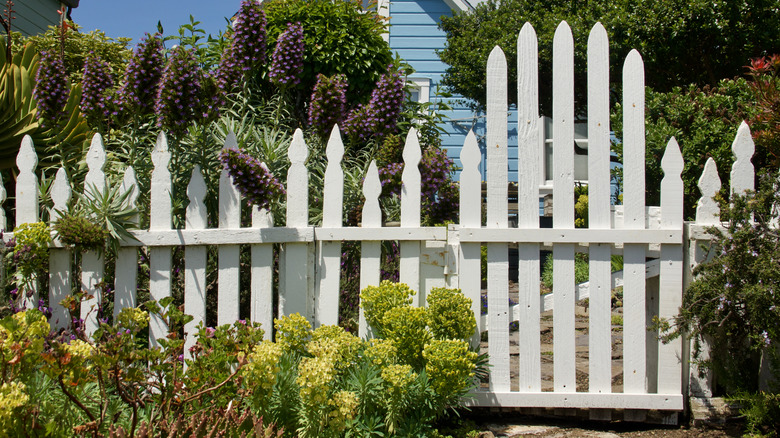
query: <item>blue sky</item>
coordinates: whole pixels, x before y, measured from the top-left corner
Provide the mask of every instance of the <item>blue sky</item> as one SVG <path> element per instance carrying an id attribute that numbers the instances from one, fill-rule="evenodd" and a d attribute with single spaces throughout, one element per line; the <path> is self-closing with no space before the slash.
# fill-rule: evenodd
<path id="1" fill-rule="evenodd" d="M 81 0 L 79 7 L 73 10 L 72 15 L 73 20 L 82 27 L 83 31 L 99 29 L 105 32 L 107 36 L 114 38 L 121 37 L 134 38 L 131 47 L 138 43 L 146 31 L 152 33 L 156 30 L 158 20 L 162 22 L 166 35 L 178 35 L 178 26 L 189 23 L 189 16 L 192 15 L 196 21 L 201 21 L 199 27 L 211 34 L 216 35 L 227 27 L 224 17 L 231 17 L 240 7 L 240 0 L 135 0 L 131 1 L 109 0 Z"/>

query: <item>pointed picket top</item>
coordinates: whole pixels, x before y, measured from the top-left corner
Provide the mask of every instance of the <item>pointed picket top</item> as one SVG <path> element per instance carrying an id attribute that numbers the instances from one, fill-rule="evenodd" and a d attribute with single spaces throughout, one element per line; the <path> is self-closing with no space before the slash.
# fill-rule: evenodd
<path id="1" fill-rule="evenodd" d="M 661 184 L 661 224 L 663 227 L 678 228 L 683 225 L 683 192 L 684 188 L 681 176 L 682 171 L 684 167 L 684 161 L 678 143 L 673 136 L 669 141 L 661 161 L 661 165 L 664 175 Z"/>
<path id="2" fill-rule="evenodd" d="M 362 227 L 381 227 L 381 211 L 378 199 L 382 189 L 377 166 L 375 160 L 372 160 L 365 177 L 363 184 L 363 192 L 365 201 L 362 212 Z"/>
<path id="3" fill-rule="evenodd" d="M 223 168 L 220 173 L 219 186 L 219 228 L 240 228 L 241 217 L 240 210 L 241 193 L 233 183 L 232 178 L 227 169 Z"/>
<path id="4" fill-rule="evenodd" d="M 476 206 L 481 204 L 481 176 L 479 168 L 481 161 L 481 153 L 479 149 L 477 140 L 473 130 L 470 130 L 467 135 L 460 155 L 462 170 L 460 174 L 460 200 L 459 204 L 460 214 L 460 222 L 462 226 L 471 227 L 481 227 L 481 208 L 476 208 Z"/>
<path id="5" fill-rule="evenodd" d="M 526 139 L 538 142 L 538 101 L 538 40 L 537 35 L 532 25 L 526 21 L 518 36 L 517 47 L 518 109 L 518 141 L 521 142 Z M 534 162 L 534 167 L 538 164 Z"/>
<path id="6" fill-rule="evenodd" d="M 53 209 L 51 213 L 51 219 L 53 223 L 61 216 L 60 212 L 66 211 L 72 195 L 72 190 L 66 172 L 64 168 L 60 168 L 57 172 L 53 184 L 52 182 L 51 197 L 53 204 Z"/>
<path id="7" fill-rule="evenodd" d="M 708 157 L 704 170 L 698 182 L 698 186 L 702 195 L 698 202 L 696 210 L 696 223 L 704 225 L 716 225 L 720 224 L 720 208 L 719 204 L 714 198 L 716 194 L 720 191 L 722 184 L 717 169 L 716 163 L 712 157 Z"/>
<path id="8" fill-rule="evenodd" d="M 326 150 L 326 156 L 328 160 L 328 164 L 335 163 L 340 164 L 343 158 L 344 152 L 345 151 L 339 127 L 336 123 L 333 128 L 330 135 Z"/>
<path id="9" fill-rule="evenodd" d="M 171 156 L 168 147 L 167 135 L 163 132 L 159 132 L 154 149 L 151 154 L 151 158 L 155 168 L 155 171 L 160 170 L 167 170 Z"/>
<path id="10" fill-rule="evenodd" d="M 308 206 L 308 172 L 304 164 L 308 154 L 308 148 L 304 139 L 302 130 L 300 128 L 295 130 L 288 152 L 288 157 L 291 163 L 287 173 L 287 188 L 286 223 L 288 227 L 304 227 L 308 226 Z"/>
<path id="11" fill-rule="evenodd" d="M 334 125 L 326 149 L 326 155 L 328 161 L 324 180 L 323 203 L 323 226 L 328 227 L 341 227 L 343 223 L 343 208 L 344 174 L 341 163 L 344 153 L 344 147 L 338 125 Z"/>
<path id="12" fill-rule="evenodd" d="M 556 45 L 560 46 L 562 44 L 571 44 L 572 49 L 573 51 L 573 35 L 570 26 L 565 20 L 560 22 L 556 29 L 554 36 L 553 43 L 553 51 L 555 51 Z"/>
<path id="13" fill-rule="evenodd" d="M 187 194 L 189 201 L 186 211 L 186 228 L 199 229 L 203 229 L 207 227 L 207 210 L 204 201 L 206 196 L 207 188 L 205 180 L 198 164 L 193 169 L 191 179 L 187 189 Z"/>
<path id="14" fill-rule="evenodd" d="M 624 133 L 623 144 L 624 166 L 624 227 L 640 229 L 645 227 L 645 130 L 645 85 L 644 66 L 642 58 L 638 51 L 632 49 L 624 61 L 623 72 L 623 117 Z"/>
<path id="15" fill-rule="evenodd" d="M 609 121 L 610 115 L 609 98 L 610 94 L 609 73 L 609 43 L 607 33 L 603 25 L 598 21 L 590 31 L 587 48 L 588 120 L 588 177 L 590 186 L 588 215 L 591 228 L 606 229 L 610 227 L 610 132 Z"/>
<path id="16" fill-rule="evenodd" d="M 755 151 L 755 146 L 751 135 L 749 126 L 744 120 L 740 125 L 736 136 L 732 145 L 732 149 L 735 159 L 730 175 L 731 181 L 731 193 L 735 193 L 742 194 L 749 190 L 754 190 L 754 185 L 755 171 L 751 159 Z"/>
<path id="17" fill-rule="evenodd" d="M 223 146 L 224 149 L 239 149 L 238 143 L 237 140 L 235 133 L 231 130 L 232 131 L 229 131 L 225 139 Z"/>
<path id="18" fill-rule="evenodd" d="M 288 152 L 288 157 L 292 165 L 303 165 L 308 156 L 308 148 L 305 142 L 302 130 L 298 127 L 295 132 L 290 146 Z"/>
<path id="19" fill-rule="evenodd" d="M 34 172 L 38 163 L 38 158 L 34 148 L 33 140 L 29 135 L 25 135 L 22 140 L 18 155 L 17 156 L 16 163 L 20 173 L 25 173 Z"/>
<path id="20" fill-rule="evenodd" d="M 101 135 L 97 132 L 92 139 L 91 144 L 86 156 L 86 162 L 89 169 L 85 177 L 85 190 L 91 190 L 93 186 L 99 192 L 105 191 L 106 183 L 105 175 L 103 170 L 106 163 L 106 154 Z"/>
<path id="21" fill-rule="evenodd" d="M 497 44 L 491 51 L 489 55 L 487 66 L 488 73 L 489 72 L 494 69 L 500 68 L 504 68 L 507 66 L 505 53 Z"/>
<path id="22" fill-rule="evenodd" d="M 405 146 L 403 152 L 404 165 L 402 175 L 401 206 L 401 227 L 420 227 L 421 179 L 421 175 L 418 167 L 422 156 L 418 137 L 416 129 L 411 128 L 407 134 Z"/>
<path id="23" fill-rule="evenodd" d="M 16 226 L 26 223 L 32 223 L 39 221 L 39 196 L 38 179 L 35 173 L 38 161 L 33 142 L 29 135 L 24 135 L 16 161 L 19 172 L 16 181 Z"/>

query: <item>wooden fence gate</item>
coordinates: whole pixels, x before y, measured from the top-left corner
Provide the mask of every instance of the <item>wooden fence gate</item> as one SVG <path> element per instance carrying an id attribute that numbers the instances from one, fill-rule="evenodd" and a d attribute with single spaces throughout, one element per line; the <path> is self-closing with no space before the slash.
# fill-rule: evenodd
<path id="1" fill-rule="evenodd" d="M 478 391 L 470 403 L 482 406 L 588 408 L 594 418 L 606 418 L 610 409 L 679 411 L 684 408 L 683 385 L 688 362 L 681 338 L 664 345 L 648 327 L 653 316 L 673 317 L 681 304 L 684 261 L 683 228 L 682 156 L 674 139 L 670 141 L 662 161 L 661 207 L 645 207 L 644 74 L 642 59 L 636 50 L 627 55 L 623 69 L 624 167 L 624 205 L 611 206 L 608 39 L 601 23 L 592 29 L 588 45 L 588 104 L 589 228 L 574 228 L 573 147 L 554 146 L 554 228 L 539 229 L 539 141 L 537 37 L 528 23 L 518 37 L 518 227 L 509 227 L 507 201 L 507 65 L 501 49 L 494 49 L 488 62 L 487 151 L 487 218 L 483 224 L 481 208 L 480 152 L 473 132 L 462 149 L 460 183 L 460 223 L 446 227 L 420 227 L 420 147 L 416 131 L 410 130 L 405 144 L 400 227 L 383 227 L 378 199 L 381 189 L 377 166 L 372 162 L 362 187 L 365 198 L 361 227 L 344 227 L 342 213 L 344 179 L 341 164 L 344 148 L 336 126 L 327 145 L 328 165 L 324 180 L 323 226 L 309 225 L 308 174 L 304 165 L 308 152 L 301 130 L 296 132 L 289 149 L 290 166 L 287 177 L 287 218 L 285 227 L 274 227 L 269 211 L 254 209 L 251 227 L 240 227 L 240 195 L 224 169 L 219 182 L 219 228 L 208 228 L 204 200 L 207 185 L 196 166 L 187 190 L 186 223 L 184 229 L 172 229 L 170 157 L 164 133 L 159 135 L 152 157 L 150 229 L 131 232 L 136 240 L 123 243 L 116 260 L 115 311 L 135 305 L 140 247 L 148 247 L 151 297 L 158 300 L 171 295 L 173 247 L 185 246 L 184 310 L 195 317 L 186 330 L 205 320 L 207 246 L 218 247 L 218 324 L 231 323 L 239 318 L 239 255 L 242 244 L 251 248 L 251 319 L 272 327 L 274 245 L 279 245 L 279 311 L 283 314 L 302 313 L 316 325 L 337 323 L 342 241 L 361 242 L 360 287 L 380 283 L 380 241 L 400 241 L 400 280 L 418 291 L 414 305 L 425 305 L 425 292 L 436 286 L 458 287 L 471 298 L 480 333 L 487 330 L 490 374 L 488 387 Z M 553 50 L 553 144 L 574 145 L 574 76 L 572 31 L 564 21 L 556 31 Z M 66 326 L 69 314 L 57 304 L 70 290 L 74 280 L 101 300 L 99 285 L 104 276 L 104 256 L 94 252 L 83 254 L 80 279 L 71 278 L 71 251 L 55 241 L 50 253 L 50 291 L 54 325 Z M 550 247 L 554 258 L 553 319 L 553 391 L 542 390 L 540 338 L 540 250 Z M 577 392 L 574 264 L 576 252 L 587 252 L 590 264 L 588 338 L 587 392 Z M 623 393 L 612 392 L 611 255 L 624 255 Z M 17 161 L 16 224 L 38 221 L 37 158 L 29 136 L 23 141 Z M 100 135 L 95 136 L 88 154 L 86 183 L 105 189 L 105 153 Z M 58 172 L 51 192 L 55 210 L 65 208 L 72 192 L 64 170 Z M 509 246 L 518 245 L 518 305 L 509 306 Z M 481 247 L 487 246 L 487 316 L 481 312 Z M 139 197 L 132 167 L 127 169 L 123 185 L 131 203 Z M 167 332 L 163 321 L 154 319 L 149 330 L 152 345 Z M 656 259 L 658 281 L 646 283 L 648 259 Z M 98 324 L 89 309 L 92 302 L 82 306 L 88 331 Z M 517 364 L 510 367 L 510 340 L 517 342 Z M 518 321 L 518 332 L 509 332 L 510 321 Z M 365 321 L 361 314 L 359 333 L 366 334 Z M 224 146 L 238 147 L 232 134 Z M 741 143 L 751 142 L 744 128 Z"/>

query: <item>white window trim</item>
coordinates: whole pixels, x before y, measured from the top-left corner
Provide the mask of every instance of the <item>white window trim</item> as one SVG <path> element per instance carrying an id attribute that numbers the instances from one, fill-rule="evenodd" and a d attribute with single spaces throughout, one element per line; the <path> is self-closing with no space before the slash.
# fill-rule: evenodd
<path id="1" fill-rule="evenodd" d="M 413 87 L 417 89 L 419 93 L 419 97 L 418 102 L 422 103 L 426 103 L 430 101 L 430 95 L 431 79 L 422 77 L 410 77 L 406 80 Z"/>

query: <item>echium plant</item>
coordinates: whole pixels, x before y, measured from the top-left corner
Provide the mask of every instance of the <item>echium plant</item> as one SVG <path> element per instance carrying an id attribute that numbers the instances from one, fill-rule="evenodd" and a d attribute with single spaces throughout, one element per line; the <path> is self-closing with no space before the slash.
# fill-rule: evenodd
<path id="1" fill-rule="evenodd" d="M 275 178 L 264 164 L 255 158 L 242 151 L 234 149 L 226 149 L 221 152 L 220 159 L 226 169 L 231 176 L 235 185 L 248 201 L 259 208 L 268 208 L 273 201 L 278 199 L 286 193 L 282 184 Z"/>
<path id="2" fill-rule="evenodd" d="M 41 53 L 41 60 L 36 79 L 36 83 L 34 91 L 34 96 L 38 104 L 39 116 L 41 124 L 44 128 L 51 128 L 57 125 L 60 120 L 65 115 L 64 108 L 68 100 L 70 89 L 66 72 L 62 58 L 58 52 L 54 51 L 45 51 Z"/>
<path id="3" fill-rule="evenodd" d="M 326 134 L 334 125 L 342 120 L 346 111 L 346 103 L 347 79 L 345 74 L 339 74 L 329 77 L 319 74 L 311 98 L 308 114 L 308 120 L 309 126 L 321 135 Z"/>
<path id="4" fill-rule="evenodd" d="M 280 87 L 287 87 L 299 84 L 301 80 L 300 77 L 303 67 L 304 45 L 304 37 L 303 28 L 300 22 L 295 23 L 288 23 L 288 27 L 278 38 L 276 44 L 271 60 L 269 75 L 270 81 Z"/>
<path id="5" fill-rule="evenodd" d="M 180 136 L 192 122 L 204 119 L 208 116 L 203 111 L 204 107 L 201 92 L 201 85 L 203 78 L 203 73 L 192 51 L 179 46 L 173 50 L 164 71 L 159 87 L 155 104 L 155 111 L 157 115 L 157 125 L 172 132 L 176 136 Z"/>
<path id="6" fill-rule="evenodd" d="M 127 67 L 125 81 L 120 92 L 121 106 L 126 111 L 134 112 L 141 115 L 153 112 L 159 84 L 161 79 L 164 65 L 163 58 L 163 41 L 159 34 L 151 35 L 147 33 L 136 49 Z"/>
<path id="7" fill-rule="evenodd" d="M 115 113 L 111 107 L 112 101 L 109 93 L 113 88 L 113 79 L 110 73 L 110 67 L 108 63 L 100 59 L 91 51 L 85 62 L 84 69 L 82 93 L 81 106 L 81 111 L 85 115 L 91 126 L 95 126 L 103 120 Z"/>
<path id="8" fill-rule="evenodd" d="M 229 46 L 224 52 L 219 66 L 215 75 L 217 86 L 222 94 L 231 92 L 243 75 L 247 75 L 265 61 L 266 39 L 266 20 L 265 13 L 255 1 L 244 0 L 233 24 L 232 38 Z M 221 94 L 218 99 L 222 99 Z"/>
<path id="9" fill-rule="evenodd" d="M 345 132 L 353 139 L 359 141 L 366 141 L 374 137 L 378 137 L 393 132 L 396 128 L 396 122 L 400 113 L 404 97 L 404 80 L 401 76 L 401 72 L 396 69 L 394 65 L 390 65 L 387 72 L 380 77 L 376 84 L 376 88 L 372 92 L 369 102 L 354 109 L 348 116 L 344 123 Z"/>

